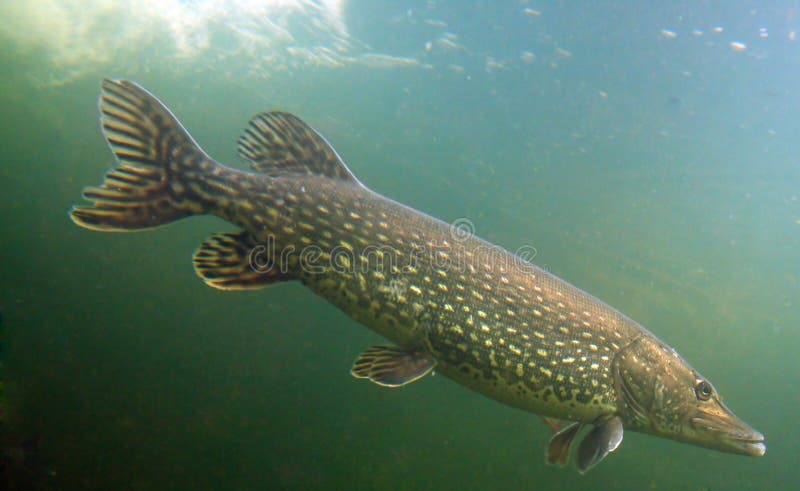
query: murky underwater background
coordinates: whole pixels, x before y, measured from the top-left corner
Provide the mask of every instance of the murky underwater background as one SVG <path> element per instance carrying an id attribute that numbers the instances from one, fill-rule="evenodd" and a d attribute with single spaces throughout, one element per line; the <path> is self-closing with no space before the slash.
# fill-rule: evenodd
<path id="1" fill-rule="evenodd" d="M 798 413 L 800 405 L 800 143 L 800 9 L 792 2 L 615 2 L 298 0 L 293 2 L 44 0 L 37 2 L 1 2 L 0 143 L 0 299 L 3 387 L 0 412 L 6 484 L 13 489 L 792 489 L 800 483 Z M 359 178 L 374 190 L 448 221 L 467 217 L 481 236 L 512 250 L 528 244 L 537 250 L 536 262 L 630 315 L 673 346 L 715 384 L 735 413 L 766 435 L 767 455 L 759 459 L 730 455 L 628 432 L 620 448 L 588 475 L 544 466 L 544 449 L 551 432 L 536 416 L 502 406 L 438 376 L 398 390 L 384 390 L 348 375 L 356 355 L 381 339 L 296 283 L 248 293 L 225 293 L 205 287 L 191 269 L 191 253 L 209 234 L 233 227 L 204 216 L 140 234 L 99 234 L 76 228 L 66 216 L 84 186 L 96 184 L 113 160 L 97 126 L 96 99 L 102 76 L 135 79 L 164 100 L 211 156 L 236 165 L 235 141 L 251 114 L 277 108 L 295 112 L 325 135 Z"/>

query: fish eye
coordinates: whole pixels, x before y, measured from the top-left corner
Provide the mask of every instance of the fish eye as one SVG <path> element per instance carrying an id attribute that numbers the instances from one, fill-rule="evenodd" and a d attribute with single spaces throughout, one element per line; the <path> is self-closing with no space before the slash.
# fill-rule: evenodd
<path id="1" fill-rule="evenodd" d="M 700 380 L 695 387 L 695 393 L 697 398 L 702 401 L 706 401 L 710 399 L 713 393 L 713 388 L 708 382 L 704 380 Z"/>

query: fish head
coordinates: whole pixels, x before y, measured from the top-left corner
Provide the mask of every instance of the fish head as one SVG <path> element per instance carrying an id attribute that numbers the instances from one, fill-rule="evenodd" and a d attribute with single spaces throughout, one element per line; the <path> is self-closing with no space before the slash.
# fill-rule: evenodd
<path id="1" fill-rule="evenodd" d="M 763 435 L 749 426 L 733 414 L 725 405 L 713 385 L 681 358 L 674 349 L 654 337 L 645 335 L 632 342 L 618 352 L 613 363 L 616 392 L 618 396 L 618 411 L 626 428 L 725 452 L 754 456 L 763 456 L 766 450 Z"/>

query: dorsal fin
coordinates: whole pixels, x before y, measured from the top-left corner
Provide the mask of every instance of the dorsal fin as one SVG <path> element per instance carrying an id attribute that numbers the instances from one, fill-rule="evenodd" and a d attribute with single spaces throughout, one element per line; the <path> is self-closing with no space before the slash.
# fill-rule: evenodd
<path id="1" fill-rule="evenodd" d="M 250 121 L 238 143 L 238 152 L 241 158 L 251 163 L 251 168 L 256 171 L 276 176 L 291 173 L 312 174 L 359 183 L 332 147 L 322 136 L 296 116 L 287 112 L 274 111 L 256 115 Z"/>

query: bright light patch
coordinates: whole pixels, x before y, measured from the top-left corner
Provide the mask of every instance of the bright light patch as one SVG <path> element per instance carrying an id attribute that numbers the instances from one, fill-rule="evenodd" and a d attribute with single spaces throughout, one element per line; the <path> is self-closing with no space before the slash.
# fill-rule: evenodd
<path id="1" fill-rule="evenodd" d="M 350 36 L 345 23 L 343 0 L 39 0 L 30 2 L 0 2 L 0 38 L 26 53 L 43 54 L 51 66 L 43 67 L 43 73 L 56 73 L 50 83 L 59 83 L 92 70 L 136 69 L 144 67 L 169 66 L 197 69 L 209 68 L 228 60 L 235 60 L 238 66 L 248 66 L 253 73 L 271 71 L 305 65 L 336 67 L 354 63 L 376 66 L 419 66 L 418 60 L 364 52 L 364 45 Z"/>

